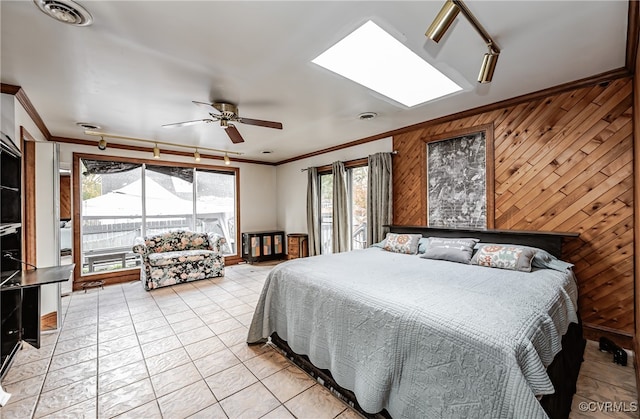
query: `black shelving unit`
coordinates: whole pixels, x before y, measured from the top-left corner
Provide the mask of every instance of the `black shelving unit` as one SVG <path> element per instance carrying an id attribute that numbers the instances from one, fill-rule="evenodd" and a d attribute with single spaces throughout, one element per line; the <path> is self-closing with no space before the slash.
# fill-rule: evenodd
<path id="1" fill-rule="evenodd" d="M 20 274 L 22 267 L 20 261 L 22 257 L 22 238 L 21 217 L 22 209 L 21 182 L 22 163 L 20 151 L 9 138 L 2 132 L 0 144 L 0 199 L 2 204 L 0 208 L 0 311 L 1 315 L 0 332 L 0 377 L 4 376 L 12 358 L 19 347 L 22 333 L 22 289 L 10 286 Z"/>
<path id="2" fill-rule="evenodd" d="M 282 259 L 286 257 L 285 240 L 285 236 L 284 231 L 260 231 L 258 232 L 252 232 L 242 233 L 242 258 L 249 263 L 272 260 Z"/>

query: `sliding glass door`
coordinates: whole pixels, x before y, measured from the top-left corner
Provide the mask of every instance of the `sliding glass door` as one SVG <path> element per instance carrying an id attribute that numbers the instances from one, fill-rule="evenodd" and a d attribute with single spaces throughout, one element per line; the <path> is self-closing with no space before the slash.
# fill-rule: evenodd
<path id="1" fill-rule="evenodd" d="M 81 182 L 81 251 L 83 260 L 82 273 L 89 273 L 135 267 L 136 259 L 131 250 L 134 239 L 142 234 L 142 165 L 123 166 L 118 170 L 112 167 L 99 169 L 92 161 L 82 165 Z"/>
<path id="2" fill-rule="evenodd" d="M 347 167 L 347 188 L 349 196 L 349 218 L 351 233 L 351 250 L 362 249 L 366 247 L 367 237 L 367 199 L 368 167 L 364 166 Z M 330 173 L 320 173 L 320 208 L 321 254 L 332 254 L 333 199 L 333 175 Z"/>
<path id="3" fill-rule="evenodd" d="M 236 179 L 234 173 L 211 170 L 196 169 L 196 190 L 195 231 L 204 232 L 213 232 L 222 235 L 227 239 L 227 245 L 223 247 L 223 255 L 237 255 L 236 230 Z"/>
<path id="4" fill-rule="evenodd" d="M 332 240 L 333 210 L 333 175 L 330 173 L 320 175 L 320 202 L 321 208 L 320 212 L 321 234 L 321 254 L 328 254 L 332 253 Z"/>
<path id="5" fill-rule="evenodd" d="M 227 242 L 222 253 L 227 256 L 237 255 L 236 228 L 237 213 L 236 202 L 236 170 L 218 170 L 196 167 L 169 166 L 123 161 L 114 162 L 89 159 L 81 159 L 80 190 L 81 198 L 80 221 L 82 274 L 88 274 L 134 267 L 139 259 L 131 252 L 136 238 L 178 229 L 221 234 Z"/>
<path id="6" fill-rule="evenodd" d="M 193 168 L 172 167 L 151 165 L 145 165 L 144 171 L 145 175 L 144 192 L 145 212 L 144 235 L 152 235 L 178 229 L 193 230 L 194 206 Z"/>
<path id="7" fill-rule="evenodd" d="M 350 203 L 351 215 L 351 229 L 352 233 L 351 240 L 351 250 L 362 249 L 366 248 L 367 242 L 367 196 L 368 174 L 368 166 L 361 166 L 348 170 L 349 185 L 348 186 L 351 197 Z"/>

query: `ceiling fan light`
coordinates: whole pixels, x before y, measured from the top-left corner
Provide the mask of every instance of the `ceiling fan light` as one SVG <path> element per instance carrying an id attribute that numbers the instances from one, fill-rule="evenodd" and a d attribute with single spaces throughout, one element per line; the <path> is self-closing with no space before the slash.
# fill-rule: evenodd
<path id="1" fill-rule="evenodd" d="M 160 157 L 160 150 L 156 144 L 153 149 L 153 156 L 155 159 L 159 159 Z"/>
<path id="2" fill-rule="evenodd" d="M 484 54 L 484 56 L 479 75 L 478 76 L 478 83 L 490 83 L 493 77 L 499 55 L 491 51 Z"/>
<path id="3" fill-rule="evenodd" d="M 228 128 L 229 125 L 228 120 L 225 119 L 221 119 L 220 122 L 220 126 L 224 129 Z"/>
<path id="4" fill-rule="evenodd" d="M 202 159 L 201 158 L 200 154 L 197 149 L 196 150 L 194 153 L 194 158 L 196 162 L 198 162 Z"/>
<path id="5" fill-rule="evenodd" d="M 102 136 L 98 143 L 98 149 L 101 150 L 105 150 L 107 147 L 107 142 Z"/>
<path id="6" fill-rule="evenodd" d="M 451 0 L 447 0 L 434 20 L 424 35 L 426 36 L 435 42 L 438 43 L 452 24 L 460 11 L 460 8 Z"/>
<path id="7" fill-rule="evenodd" d="M 227 153 L 225 153 L 224 157 L 224 161 L 225 165 L 230 165 L 231 163 L 231 161 Z"/>

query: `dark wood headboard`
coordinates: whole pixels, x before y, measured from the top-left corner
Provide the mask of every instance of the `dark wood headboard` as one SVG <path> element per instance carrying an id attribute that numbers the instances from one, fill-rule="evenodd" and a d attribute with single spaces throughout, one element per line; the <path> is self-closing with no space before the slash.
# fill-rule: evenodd
<path id="1" fill-rule="evenodd" d="M 391 232 L 409 234 L 420 234 L 424 237 L 433 237 L 458 238 L 463 237 L 476 238 L 485 243 L 514 244 L 519 244 L 539 248 L 545 250 L 559 259 L 562 255 L 562 242 L 564 238 L 575 238 L 580 235 L 576 233 L 523 231 L 511 230 L 493 230 L 489 229 L 485 230 L 442 228 L 438 228 L 419 226 L 404 226 L 390 225 Z"/>

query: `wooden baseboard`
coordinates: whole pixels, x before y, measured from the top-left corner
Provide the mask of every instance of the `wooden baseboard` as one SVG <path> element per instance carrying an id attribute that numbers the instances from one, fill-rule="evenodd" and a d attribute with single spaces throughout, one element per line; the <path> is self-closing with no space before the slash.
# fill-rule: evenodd
<path id="1" fill-rule="evenodd" d="M 600 338 L 604 336 L 623 348 L 634 350 L 634 339 L 633 335 L 613 329 L 596 325 L 584 323 L 583 326 L 583 334 L 586 339 L 598 342 Z"/>
<path id="2" fill-rule="evenodd" d="M 239 256 L 226 256 L 228 257 L 224 257 L 225 262 L 225 266 L 230 266 L 238 264 L 243 262 L 243 259 Z"/>
<path id="3" fill-rule="evenodd" d="M 113 273 L 97 275 L 85 276 L 79 278 L 74 280 L 73 287 L 73 291 L 79 291 L 83 290 L 82 285 L 83 282 L 91 282 L 100 280 L 104 281 L 104 286 L 127 282 L 140 281 L 139 270 L 132 271 L 131 269 L 127 271 L 120 271 L 120 274 L 113 275 Z"/>
<path id="4" fill-rule="evenodd" d="M 41 317 L 41 331 L 53 330 L 57 329 L 57 311 L 55 311 L 42 316 Z"/>

